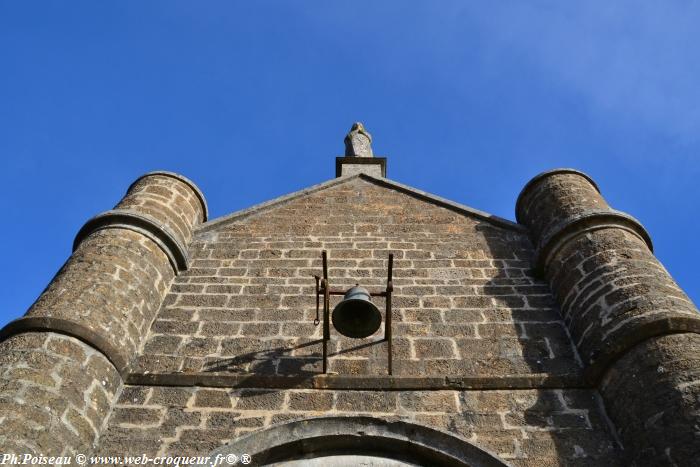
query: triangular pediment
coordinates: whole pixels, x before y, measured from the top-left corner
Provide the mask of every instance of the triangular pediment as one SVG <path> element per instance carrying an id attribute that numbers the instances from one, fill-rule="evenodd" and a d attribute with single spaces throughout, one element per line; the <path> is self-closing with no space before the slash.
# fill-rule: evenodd
<path id="1" fill-rule="evenodd" d="M 208 232 L 223 229 L 228 225 L 256 216 L 271 212 L 307 197 L 323 196 L 324 192 L 331 192 L 335 189 L 348 184 L 364 183 L 375 189 L 384 189 L 400 194 L 414 200 L 422 201 L 428 206 L 445 209 L 469 218 L 491 224 L 495 226 L 519 232 L 526 232 L 525 228 L 521 225 L 495 215 L 469 207 L 424 191 L 411 187 L 389 179 L 373 177 L 364 173 L 336 178 L 250 207 L 212 220 L 200 226 L 198 232 Z"/>

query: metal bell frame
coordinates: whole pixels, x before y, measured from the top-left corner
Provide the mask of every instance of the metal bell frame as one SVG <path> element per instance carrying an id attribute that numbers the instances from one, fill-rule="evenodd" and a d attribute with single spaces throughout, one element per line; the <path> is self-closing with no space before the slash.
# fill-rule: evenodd
<path id="1" fill-rule="evenodd" d="M 323 277 L 315 276 L 316 284 L 316 318 L 313 323 L 319 325 L 320 298 L 323 294 L 323 361 L 322 372 L 326 375 L 328 364 L 328 356 L 327 345 L 330 338 L 330 321 L 329 317 L 330 309 L 330 295 L 345 295 L 350 290 L 335 289 L 331 288 L 328 280 L 327 251 L 323 249 L 322 253 Z M 393 254 L 389 254 L 387 285 L 385 291 L 379 292 L 368 292 L 371 297 L 385 297 L 385 335 L 383 340 L 387 341 L 388 373 L 391 376 L 393 371 L 392 358 L 392 323 L 391 298 L 393 290 L 392 276 L 393 270 Z"/>

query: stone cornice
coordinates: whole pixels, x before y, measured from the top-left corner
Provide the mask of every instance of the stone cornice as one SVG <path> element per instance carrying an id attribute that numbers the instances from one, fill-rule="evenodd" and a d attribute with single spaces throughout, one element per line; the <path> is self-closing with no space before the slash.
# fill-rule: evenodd
<path id="1" fill-rule="evenodd" d="M 557 375 L 543 373 L 495 376 L 465 376 L 461 375 L 424 377 L 419 376 L 353 375 L 337 375 L 327 374 L 291 376 L 268 376 L 256 374 L 241 374 L 226 372 L 182 373 L 171 373 L 129 372 L 126 377 L 126 384 L 154 386 L 186 386 L 256 388 L 289 389 L 293 388 L 310 389 L 398 390 L 499 390 L 575 388 L 589 387 L 580 373 Z"/>
<path id="2" fill-rule="evenodd" d="M 622 229 L 635 235 L 644 242 L 652 253 L 653 251 L 653 243 L 647 231 L 637 219 L 630 215 L 620 211 L 609 209 L 604 210 L 592 210 L 567 219 L 548 231 L 548 234 L 541 238 L 536 246 L 535 269 L 538 274 L 543 274 L 549 261 L 558 250 L 568 242 L 585 233 L 601 229 L 612 228 Z"/>
<path id="3" fill-rule="evenodd" d="M 130 210 L 119 209 L 104 212 L 87 221 L 76 235 L 73 245 L 74 252 L 89 235 L 99 230 L 114 228 L 128 229 L 144 235 L 158 245 L 168 258 L 176 274 L 188 268 L 188 255 L 186 247 L 181 243 L 168 227 L 149 215 Z"/>
<path id="4" fill-rule="evenodd" d="M 52 332 L 77 338 L 95 349 L 105 356 L 122 376 L 123 379 L 126 376 L 128 359 L 119 352 L 110 342 L 97 332 L 78 322 L 60 318 L 45 316 L 26 316 L 12 321 L 0 330 L 0 342 L 14 335 L 30 332 Z"/>

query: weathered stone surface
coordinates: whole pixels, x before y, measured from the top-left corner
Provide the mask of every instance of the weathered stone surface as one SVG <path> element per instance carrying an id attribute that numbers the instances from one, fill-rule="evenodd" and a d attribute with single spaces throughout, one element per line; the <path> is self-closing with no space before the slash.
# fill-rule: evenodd
<path id="1" fill-rule="evenodd" d="M 147 214 L 152 229 L 162 230 L 168 238 L 175 231 L 175 242 L 183 259 L 195 225 L 206 220 L 206 206 L 199 190 L 188 180 L 174 174 L 159 172 L 145 175 L 135 182 L 110 216 L 125 213 L 119 223 L 98 224 L 89 222 L 76 238 L 75 251 L 23 318 L 12 323 L 4 329 L 0 365 L 2 377 L 16 384 L 1 386 L 0 399 L 8 401 L 7 414 L 0 417 L 0 452 L 34 453 L 48 455 L 71 453 L 90 454 L 122 385 L 121 373 L 128 373 L 128 364 L 141 349 L 146 335 L 176 273 L 186 262 L 173 262 L 172 251 L 136 222 Z M 145 420 L 152 424 L 161 424 L 162 411 L 150 408 L 143 409 L 123 408 L 114 413 L 114 424 L 128 425 Z M 143 403 L 149 395 L 147 390 L 132 388 L 120 395 L 121 402 Z M 181 343 L 167 336 L 159 338 L 158 347 L 176 349 Z M 193 352 L 203 354 L 209 349 L 194 340 L 184 344 Z M 49 442 L 40 432 L 48 433 L 58 442 Z"/>
<path id="2" fill-rule="evenodd" d="M 223 390 L 205 389 L 206 390 L 197 391 L 194 401 L 194 407 L 231 407 L 231 402 L 230 397 L 227 391 Z"/>
<path id="3" fill-rule="evenodd" d="M 88 453 L 97 441 L 100 429 L 108 415 L 122 382 L 119 374 L 109 361 L 98 351 L 73 337 L 47 332 L 33 332 L 13 336 L 0 343 L 0 452 L 5 454 L 60 455 L 67 452 Z"/>
<path id="4" fill-rule="evenodd" d="M 519 221 L 525 224 L 530 228 L 533 238 L 537 240 L 549 237 L 554 230 L 560 225 L 571 219 L 591 211 L 611 209 L 601 195 L 598 188 L 588 176 L 580 172 L 565 169 L 560 171 L 556 170 L 534 178 L 523 190 L 517 202 L 516 209 L 516 215 Z"/>
<path id="5" fill-rule="evenodd" d="M 700 322 L 700 317 L 695 306 L 681 290 L 638 237 L 618 228 L 595 231 L 575 239 L 562 248 L 550 264 L 547 275 L 557 296 L 561 299 L 563 313 L 584 362 L 590 365 L 600 359 L 607 361 L 645 337 L 673 330 L 667 328 L 668 321 L 676 319 L 681 323 L 692 321 Z"/>
<path id="6" fill-rule="evenodd" d="M 375 413 L 380 412 L 395 412 L 397 404 L 397 393 L 387 392 L 359 391 L 349 391 L 338 393 L 337 398 L 336 409 L 340 411 L 349 412 L 371 412 Z"/>
<path id="7" fill-rule="evenodd" d="M 383 177 L 382 168 L 381 164 L 356 164 L 344 162 L 341 169 L 341 176 L 350 176 L 362 173 L 364 173 L 374 177 Z"/>
<path id="8" fill-rule="evenodd" d="M 551 465 L 621 465 L 618 450 L 607 428 L 608 424 L 596 391 L 588 390 L 468 391 L 371 391 L 291 390 L 275 391 L 253 390 L 232 390 L 229 396 L 238 402 L 232 407 L 191 407 L 180 409 L 179 430 L 170 432 L 165 417 L 159 426 L 153 426 L 154 415 L 174 408 L 153 402 L 153 398 L 143 404 L 118 404 L 109 423 L 113 428 L 122 408 L 137 409 L 130 412 L 130 423 L 117 430 L 110 428 L 103 437 L 97 453 L 103 455 L 116 452 L 134 456 L 144 449 L 142 442 L 145 432 L 159 438 L 154 455 L 207 455 L 211 450 L 240 436 L 292 420 L 321 416 L 349 416 L 363 414 L 388 420 L 403 420 L 448 432 L 492 453 L 514 466 Z M 204 393 L 209 399 L 212 389 L 193 387 L 195 401 Z M 173 391 L 178 388 L 158 388 L 164 392 Z"/>
<path id="9" fill-rule="evenodd" d="M 373 157 L 371 145 L 372 140 L 371 136 L 360 122 L 356 122 L 352 126 L 344 141 L 345 145 L 345 157 Z"/>
<path id="10" fill-rule="evenodd" d="M 293 411 L 330 411 L 333 405 L 334 396 L 332 392 L 324 391 L 319 391 L 303 392 L 298 391 L 289 393 L 289 409 Z"/>
<path id="11" fill-rule="evenodd" d="M 75 338 L 51 332 L 25 332 L 0 343 L 0 448 L 3 452 L 96 453 L 103 455 L 204 455 L 230 441 L 289 421 L 323 416 L 370 417 L 415 423 L 449 432 L 513 465 L 623 465 L 603 402 L 634 465 L 687 465 L 700 454 L 697 440 L 700 334 L 661 334 L 691 330 L 697 311 L 653 256 L 643 229 L 623 214 L 612 212 L 587 176 L 568 170 L 536 179 L 519 199 L 518 214 L 533 235 L 534 249 L 525 228 L 376 177 L 350 175 L 256 209 L 208 223 L 201 193 L 187 181 L 167 173 L 151 174 L 137 181 L 116 208 L 144 213 L 159 221 L 187 248 L 188 269 L 178 274 L 162 245 L 138 231 L 110 227 L 89 233 L 29 313 L 49 324 L 51 319 L 73 320 L 90 331 Z M 394 254 L 393 331 L 394 376 L 387 378 L 387 342 L 382 340 L 384 327 L 368 339 L 348 339 L 331 330 L 329 374 L 321 377 L 321 326 L 315 325 L 314 274 L 321 274 L 320 250 L 328 250 L 331 287 L 346 289 L 358 283 L 374 292 L 385 290 L 388 254 Z M 348 136 L 349 158 L 371 158 L 370 138 L 358 127 Z M 573 231 L 569 221 L 607 210 L 622 221 L 598 227 L 588 220 L 581 235 Z M 545 280 L 536 276 L 537 258 L 545 262 Z M 590 386 L 604 372 L 601 392 Z M 585 369 L 598 369 L 588 381 L 582 377 Z M 382 298 L 372 298 L 383 311 Z M 331 308 L 342 299 L 333 295 Z"/>
<path id="12" fill-rule="evenodd" d="M 137 359 L 134 371 L 155 373 L 168 361 L 167 368 L 183 369 L 185 360 L 208 372 L 230 372 L 277 376 L 310 376 L 320 372 L 321 326 L 314 326 L 315 304 L 313 274 L 321 274 L 320 251 L 328 250 L 331 286 L 345 289 L 358 283 L 373 291 L 385 288 L 388 254 L 394 253 L 393 308 L 395 374 L 407 376 L 538 374 L 576 374 L 581 369 L 547 284 L 531 275 L 532 249 L 524 231 L 496 225 L 437 205 L 361 177 L 353 177 L 327 188 L 241 218 L 214 222 L 197 230 L 190 254 L 193 267 L 176 278 L 151 329 L 143 356 Z M 381 341 L 383 326 L 377 334 L 362 340 L 346 339 L 331 330 L 329 371 L 341 374 L 386 374 L 386 344 Z M 383 300 L 376 296 L 373 300 L 383 312 Z M 333 296 L 331 307 L 342 298 Z"/>
<path id="13" fill-rule="evenodd" d="M 697 462 L 700 440 L 696 432 L 700 422 L 697 385 L 700 363 L 696 357 L 700 343 L 700 333 L 700 313 L 652 254 L 649 236 L 634 219 L 609 207 L 592 181 L 586 175 L 570 170 L 559 170 L 540 175 L 528 184 L 518 200 L 517 215 L 530 228 L 534 243 L 538 245 L 540 261 L 587 371 L 589 380 L 596 383 L 605 374 L 600 391 L 632 465 L 690 465 Z"/>
<path id="14" fill-rule="evenodd" d="M 71 323 L 65 331 L 73 327 L 78 335 L 102 350 L 120 368 L 136 354 L 175 274 L 167 254 L 152 239 L 140 232 L 121 227 L 115 227 L 94 231 L 81 241 L 78 248 L 27 313 L 27 317 L 60 320 Z M 205 219 L 205 207 L 196 189 L 174 176 L 157 173 L 140 178 L 130 189 L 125 197 L 115 208 L 116 212 L 127 210 L 150 215 L 179 236 L 179 242 L 186 246 L 191 238 L 194 227 Z M 81 328 L 88 331 L 79 332 Z"/>
<path id="15" fill-rule="evenodd" d="M 114 209 L 126 209 L 149 214 L 178 235 L 180 242 L 185 245 L 189 244 L 195 226 L 206 221 L 206 205 L 200 191 L 191 182 L 185 183 L 182 177 L 162 172 L 154 172 L 139 179 L 130 187 L 125 197 L 116 205 Z"/>
<path id="16" fill-rule="evenodd" d="M 282 392 L 271 390 L 244 390 L 237 393 L 238 398 L 235 407 L 241 410 L 260 410 L 269 411 L 279 409 L 283 406 L 284 396 Z"/>
<path id="17" fill-rule="evenodd" d="M 611 416 L 615 422 L 620 438 L 624 440 L 626 449 L 630 454 L 630 461 L 639 466 L 679 465 L 690 465 L 700 458 L 700 362 L 700 334 L 671 334 L 648 340 L 637 346 L 612 366 L 601 384 L 601 392 Z"/>

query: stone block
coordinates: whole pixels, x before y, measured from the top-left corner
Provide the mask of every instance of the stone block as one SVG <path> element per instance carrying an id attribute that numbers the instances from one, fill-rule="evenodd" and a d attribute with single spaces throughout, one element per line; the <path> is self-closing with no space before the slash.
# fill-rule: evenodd
<path id="1" fill-rule="evenodd" d="M 231 398 L 227 390 L 203 389 L 199 389 L 195 394 L 193 406 L 196 407 L 216 407 L 231 408 Z"/>
<path id="2" fill-rule="evenodd" d="M 337 393 L 336 410 L 342 412 L 394 412 L 397 407 L 397 394 L 392 392 L 370 391 L 342 391 Z"/>
<path id="3" fill-rule="evenodd" d="M 441 412 L 451 414 L 455 413 L 458 409 L 456 393 L 453 391 L 412 391 L 410 392 L 404 392 L 400 394 L 399 403 L 401 407 L 407 410 L 415 412 Z"/>
<path id="4" fill-rule="evenodd" d="M 289 409 L 293 411 L 328 411 L 332 409 L 333 405 L 333 393 L 329 391 L 297 392 L 289 392 Z"/>

